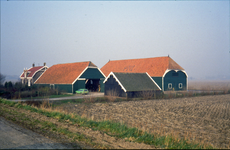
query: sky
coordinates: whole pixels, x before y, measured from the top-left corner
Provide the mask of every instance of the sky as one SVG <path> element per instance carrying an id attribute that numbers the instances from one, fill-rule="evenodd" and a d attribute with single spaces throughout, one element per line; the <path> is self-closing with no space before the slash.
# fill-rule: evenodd
<path id="1" fill-rule="evenodd" d="M 6 76 L 11 75 L 20 76 L 24 68 L 30 68 L 34 62 L 36 66 L 41 65 L 45 62 L 48 67 L 57 64 L 87 61 L 91 61 L 100 68 L 104 66 L 109 60 L 114 60 L 144 58 L 169 56 L 187 71 L 189 79 L 199 79 L 215 77 L 226 78 L 230 78 L 230 52 L 229 23 L 230 15 L 229 11 L 230 3 L 228 0 L 222 1 L 12 1 L 8 1 L 1 1 L 1 73 Z"/>

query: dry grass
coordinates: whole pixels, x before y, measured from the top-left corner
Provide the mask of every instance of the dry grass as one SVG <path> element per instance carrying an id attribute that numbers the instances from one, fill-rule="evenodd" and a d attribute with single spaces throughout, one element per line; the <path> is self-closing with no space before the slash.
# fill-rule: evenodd
<path id="1" fill-rule="evenodd" d="M 153 98 L 155 96 L 154 91 L 141 91 L 140 93 L 140 97 L 144 98 L 145 100 Z"/>
<path id="2" fill-rule="evenodd" d="M 110 102 L 114 102 L 116 99 L 117 97 L 118 99 L 119 93 L 115 90 L 110 90 L 107 92 L 107 96 L 106 96 Z"/>

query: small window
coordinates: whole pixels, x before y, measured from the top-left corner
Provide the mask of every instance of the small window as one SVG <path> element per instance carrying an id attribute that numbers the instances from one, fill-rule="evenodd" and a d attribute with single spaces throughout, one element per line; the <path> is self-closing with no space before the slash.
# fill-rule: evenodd
<path id="1" fill-rule="evenodd" d="M 183 84 L 181 83 L 179 83 L 179 89 L 182 89 L 183 88 Z"/>
<path id="2" fill-rule="evenodd" d="M 172 89 L 172 83 L 168 83 L 168 89 Z"/>
<path id="3" fill-rule="evenodd" d="M 172 73 L 173 78 L 174 77 L 177 77 L 178 75 L 178 73 Z"/>

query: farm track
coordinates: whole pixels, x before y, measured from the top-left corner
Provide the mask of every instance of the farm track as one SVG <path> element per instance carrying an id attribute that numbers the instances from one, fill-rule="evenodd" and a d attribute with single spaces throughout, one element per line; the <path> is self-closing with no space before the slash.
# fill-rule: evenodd
<path id="1" fill-rule="evenodd" d="M 185 138 L 199 142 L 212 144 L 214 147 L 221 148 L 229 148 L 230 144 L 230 94 L 225 95 L 220 95 L 173 99 L 161 100 L 152 100 L 132 101 L 109 103 L 101 103 L 79 104 L 76 105 L 72 104 L 67 104 L 60 106 L 65 110 L 93 120 L 112 120 L 118 122 L 127 124 L 128 126 L 135 127 L 153 133 L 158 133 L 162 135 L 172 134 L 176 137 L 181 138 Z"/>

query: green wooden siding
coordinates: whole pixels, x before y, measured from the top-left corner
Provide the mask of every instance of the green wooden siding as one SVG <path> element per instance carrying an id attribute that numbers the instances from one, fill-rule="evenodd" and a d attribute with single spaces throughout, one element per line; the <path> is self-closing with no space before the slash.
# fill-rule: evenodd
<path id="1" fill-rule="evenodd" d="M 72 93 L 72 84 L 56 84 L 55 83 L 54 88 L 59 90 L 59 91 L 68 93 Z"/>
<path id="2" fill-rule="evenodd" d="M 76 90 L 80 89 L 85 88 L 85 80 L 78 80 L 74 83 L 73 88 L 73 92 L 74 94 Z"/>
<path id="3" fill-rule="evenodd" d="M 181 71 L 174 72 L 176 71 L 173 70 L 171 71 L 170 71 L 165 75 L 164 80 L 164 91 L 174 90 L 178 91 L 179 90 L 187 90 L 187 77 L 185 73 Z M 181 88 L 179 87 L 180 85 L 181 87 Z"/>
<path id="4" fill-rule="evenodd" d="M 152 77 L 152 78 L 158 85 L 162 90 L 162 77 Z"/>
<path id="5" fill-rule="evenodd" d="M 48 87 L 53 89 L 57 89 L 62 92 L 71 93 L 72 93 L 72 84 L 35 84 L 36 86 L 41 87 Z"/>
<path id="6" fill-rule="evenodd" d="M 100 88 L 101 88 L 100 92 L 104 92 L 104 83 L 103 83 L 105 79 L 105 78 L 101 79 L 100 78 L 99 85 L 100 83 Z"/>
<path id="7" fill-rule="evenodd" d="M 104 77 L 101 73 L 97 68 L 88 68 L 81 76 L 80 78 L 93 79 L 97 79 L 104 78 Z"/>

